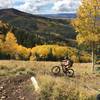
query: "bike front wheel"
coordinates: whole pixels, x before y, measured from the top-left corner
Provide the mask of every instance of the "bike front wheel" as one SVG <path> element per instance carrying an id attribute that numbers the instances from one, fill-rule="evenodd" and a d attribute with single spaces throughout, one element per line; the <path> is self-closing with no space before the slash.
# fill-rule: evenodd
<path id="1" fill-rule="evenodd" d="M 58 66 L 53 66 L 51 70 L 52 73 L 56 75 L 60 73 L 60 67 Z"/>
<path id="2" fill-rule="evenodd" d="M 72 69 L 68 69 L 66 73 L 66 75 L 70 77 L 74 76 L 74 70 Z"/>

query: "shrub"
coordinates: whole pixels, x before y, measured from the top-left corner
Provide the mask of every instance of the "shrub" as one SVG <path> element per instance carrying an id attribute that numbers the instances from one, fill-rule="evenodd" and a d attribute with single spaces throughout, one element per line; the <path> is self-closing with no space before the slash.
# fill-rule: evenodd
<path id="1" fill-rule="evenodd" d="M 54 77 L 47 75 L 43 75 L 45 76 L 38 76 L 39 83 L 40 83 L 39 85 L 41 89 L 40 96 L 39 100 L 94 100 L 94 96 L 93 95 L 89 95 L 89 92 L 88 94 L 89 90 L 88 92 L 84 87 L 77 85 L 77 83 L 73 82 L 69 79 L 65 79 L 64 77 L 60 78 L 62 77 L 58 78 L 60 77 Z"/>
<path id="2" fill-rule="evenodd" d="M 81 63 L 82 62 L 91 62 L 91 60 L 92 62 L 91 55 L 85 52 L 82 52 L 80 56 Z"/>
<path id="3" fill-rule="evenodd" d="M 52 99 L 53 87 L 54 83 L 55 83 L 53 79 L 51 78 L 53 77 L 47 76 L 41 76 L 43 77 L 39 77 L 40 81 L 40 83 L 41 87 L 40 85 L 41 91 L 40 100 L 54 100 Z"/>
<path id="4" fill-rule="evenodd" d="M 61 59 L 65 57 L 64 56 L 68 55 L 69 57 L 73 56 L 76 58 L 74 58 L 76 62 L 77 60 L 77 50 L 73 48 L 69 47 L 62 46 L 56 45 L 40 45 L 42 46 L 37 46 L 32 48 L 31 52 L 33 56 L 35 55 L 38 60 L 45 60 L 49 61 L 52 60 L 50 61 L 63 60 Z"/>
<path id="5" fill-rule="evenodd" d="M 19 58 L 24 60 L 28 60 L 30 56 L 31 49 L 29 48 L 24 47 L 20 45 L 19 44 L 16 48 L 16 51 L 19 56 Z"/>

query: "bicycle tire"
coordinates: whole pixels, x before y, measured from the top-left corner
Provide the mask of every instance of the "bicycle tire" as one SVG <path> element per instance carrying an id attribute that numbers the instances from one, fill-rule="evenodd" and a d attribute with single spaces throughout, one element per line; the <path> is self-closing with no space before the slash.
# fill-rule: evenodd
<path id="1" fill-rule="evenodd" d="M 67 76 L 72 77 L 74 76 L 74 70 L 72 69 L 68 69 L 66 73 Z"/>
<path id="2" fill-rule="evenodd" d="M 60 73 L 60 67 L 58 66 L 53 66 L 51 70 L 52 73 L 56 75 Z"/>

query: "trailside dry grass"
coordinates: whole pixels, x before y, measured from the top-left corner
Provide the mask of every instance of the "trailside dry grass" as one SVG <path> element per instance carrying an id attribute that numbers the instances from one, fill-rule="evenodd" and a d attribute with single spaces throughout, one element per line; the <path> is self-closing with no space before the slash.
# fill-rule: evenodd
<path id="1" fill-rule="evenodd" d="M 10 76 L 14 75 L 27 74 L 36 75 L 36 78 L 39 83 L 40 88 L 41 86 L 40 100 L 95 100 L 95 94 L 96 96 L 99 92 L 100 94 L 100 73 L 97 73 L 93 74 L 92 71 L 91 63 L 75 63 L 73 67 L 73 68 L 75 71 L 75 76 L 71 78 L 67 77 L 62 73 L 61 76 L 56 76 L 52 75 L 51 70 L 52 66 L 59 65 L 60 65 L 60 62 L 45 62 L 21 61 L 16 61 L 12 60 L 6 61 L 7 60 L 4 60 L 0 61 L 0 76 Z M 73 99 L 74 98 L 76 99 Z"/>
<path id="2" fill-rule="evenodd" d="M 0 63 L 0 68 L 4 66 L 4 67 L 9 69 L 9 70 L 17 68 L 23 68 L 28 69 L 26 68 L 31 69 L 33 69 L 38 72 L 39 71 L 44 72 L 47 71 L 45 72 L 50 72 L 50 70 L 53 66 L 58 65 L 60 65 L 60 62 L 53 62 L 39 61 L 41 62 L 37 61 L 23 61 L 9 60 L 1 60 Z M 75 63 L 73 66 L 73 68 L 77 74 L 78 74 L 89 73 L 87 74 L 92 73 L 92 66 L 91 68 L 92 64 L 90 63 Z"/>

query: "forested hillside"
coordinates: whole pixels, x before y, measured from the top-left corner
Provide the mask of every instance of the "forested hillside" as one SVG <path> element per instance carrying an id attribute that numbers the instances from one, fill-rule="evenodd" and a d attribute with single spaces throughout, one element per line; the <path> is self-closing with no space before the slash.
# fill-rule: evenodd
<path id="1" fill-rule="evenodd" d="M 37 61 L 35 60 L 42 61 L 53 61 L 62 60 L 65 56 L 69 56 L 74 62 L 80 62 L 78 61 L 84 62 L 82 61 L 86 62 L 90 62 L 91 60 L 90 55 L 86 52 L 82 52 L 81 51 L 80 56 L 78 50 L 76 48 L 68 47 L 70 46 L 65 46 L 53 45 L 55 44 L 51 45 L 38 45 L 34 47 L 30 48 L 24 46 L 19 44 L 17 41 L 17 39 L 14 34 L 10 31 L 5 35 L 1 33 L 0 36 L 0 59 L 9 59 L 24 60 L 28 60 Z M 8 24 L 3 24 L 5 23 L 0 22 L 1 23 L 2 31 L 5 33 L 9 27 L 8 28 Z"/>
<path id="2" fill-rule="evenodd" d="M 9 25 L 8 24 L 8 29 L 6 30 L 12 29 L 17 39 L 18 43 L 24 45 L 26 47 L 32 47 L 36 45 L 43 44 L 56 44 L 67 45 L 65 44 L 73 46 L 74 44 L 73 39 L 75 39 L 76 35 L 76 34 L 73 28 L 70 24 L 70 21 L 69 20 L 57 19 L 52 19 L 44 17 L 39 16 L 37 15 L 33 15 L 19 11 L 15 9 L 2 9 L 4 10 L 0 10 L 0 20 L 4 21 L 4 23 L 8 23 Z M 3 30 L 0 30 L 3 34 L 4 34 Z"/>

